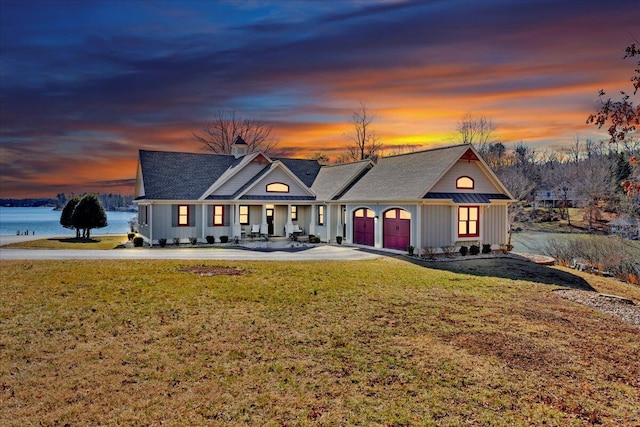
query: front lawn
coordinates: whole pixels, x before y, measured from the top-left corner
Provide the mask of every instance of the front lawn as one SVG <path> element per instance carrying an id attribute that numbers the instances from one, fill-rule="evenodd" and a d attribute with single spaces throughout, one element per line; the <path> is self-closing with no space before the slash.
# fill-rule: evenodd
<path id="1" fill-rule="evenodd" d="M 61 250 L 70 249 L 84 249 L 105 250 L 114 249 L 122 245 L 127 242 L 127 235 L 98 235 L 89 239 L 70 237 L 54 237 L 13 243 L 3 246 L 4 248 L 21 249 L 57 249 Z"/>
<path id="2" fill-rule="evenodd" d="M 566 269 L 541 281 L 536 272 L 515 277 L 488 269 L 454 272 L 429 268 L 394 259 L 385 258 L 359 262 L 308 262 L 68 261 L 0 261 L 3 276 L 0 291 L 0 425 L 14 426 L 33 425 L 313 425 L 446 426 L 473 425 L 528 426 L 636 425 L 640 424 L 640 329 L 576 303 L 560 298 L 552 292 L 572 273 Z M 586 275 L 570 280 L 572 286 L 601 286 L 599 281 L 607 280 L 607 292 L 635 298 L 632 288 L 601 278 L 595 281 Z"/>

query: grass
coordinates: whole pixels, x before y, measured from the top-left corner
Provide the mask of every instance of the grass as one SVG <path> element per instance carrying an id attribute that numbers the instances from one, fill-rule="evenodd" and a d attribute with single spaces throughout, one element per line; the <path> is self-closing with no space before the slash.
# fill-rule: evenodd
<path id="1" fill-rule="evenodd" d="M 557 297 L 552 291 L 567 280 L 574 286 L 600 287 L 605 280 L 608 292 L 638 298 L 633 289 L 609 280 L 586 275 L 569 280 L 570 270 L 539 280 L 539 270 L 517 277 L 509 264 L 491 277 L 492 267 L 456 272 L 430 268 L 386 258 L 363 262 L 245 263 L 166 261 L 0 261 L 3 274 L 0 295 L 0 424 L 10 426 L 35 425 L 206 425 L 317 425 L 444 426 L 475 425 L 518 426 L 636 425 L 640 423 L 640 344 L 638 329 L 586 307 Z"/>
<path id="2" fill-rule="evenodd" d="M 116 248 L 127 242 L 127 235 L 100 235 L 89 239 L 65 238 L 58 237 L 19 242 L 14 243 L 2 246 L 6 248 L 23 249 L 51 249 L 55 250 L 74 249 L 79 249 L 108 250 Z"/>

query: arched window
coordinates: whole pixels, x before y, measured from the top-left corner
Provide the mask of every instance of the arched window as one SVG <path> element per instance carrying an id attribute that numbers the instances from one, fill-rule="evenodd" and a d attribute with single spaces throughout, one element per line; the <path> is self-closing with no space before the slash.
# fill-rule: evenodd
<path id="1" fill-rule="evenodd" d="M 456 188 L 459 189 L 474 189 L 474 180 L 471 178 L 467 176 L 460 176 L 456 181 Z"/>
<path id="2" fill-rule="evenodd" d="M 267 184 L 266 189 L 267 192 L 288 193 L 289 191 L 289 186 L 286 184 L 278 182 L 273 183 Z"/>

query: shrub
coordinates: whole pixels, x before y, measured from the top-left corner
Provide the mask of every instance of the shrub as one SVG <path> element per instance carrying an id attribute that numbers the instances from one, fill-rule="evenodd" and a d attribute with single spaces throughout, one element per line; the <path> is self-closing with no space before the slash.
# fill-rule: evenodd
<path id="1" fill-rule="evenodd" d="M 483 244 L 482 247 L 482 253 L 485 254 L 490 254 L 491 252 L 491 244 Z"/>
<path id="2" fill-rule="evenodd" d="M 208 244 L 212 244 L 215 243 L 215 237 L 213 236 L 206 236 L 206 240 Z"/>
<path id="3" fill-rule="evenodd" d="M 320 243 L 321 241 L 319 236 L 311 235 L 309 237 L 309 243 Z"/>
<path id="4" fill-rule="evenodd" d="M 463 246 L 460 247 L 459 252 L 461 255 L 466 256 L 468 252 L 469 248 L 468 247 L 463 245 Z"/>
<path id="5" fill-rule="evenodd" d="M 221 235 L 223 236 L 220 236 L 220 242 L 223 243 L 227 243 L 229 241 L 229 237 L 225 235 Z"/>
<path id="6" fill-rule="evenodd" d="M 442 250 L 446 257 L 449 258 L 454 254 L 456 249 L 454 245 L 447 245 L 442 247 Z"/>
<path id="7" fill-rule="evenodd" d="M 437 252 L 437 248 L 431 247 L 425 247 L 424 246 L 423 251 L 424 256 L 429 258 L 430 259 L 435 259 L 435 256 Z"/>
<path id="8" fill-rule="evenodd" d="M 134 247 L 142 247 L 144 242 L 144 239 L 141 237 L 136 237 L 133 239 Z"/>
<path id="9" fill-rule="evenodd" d="M 160 247 L 164 247 L 166 246 L 167 240 L 166 238 L 161 238 L 158 240 Z"/>
<path id="10" fill-rule="evenodd" d="M 408 255 L 413 256 L 415 247 L 411 245 L 407 245 L 406 248 L 406 249 L 408 253 Z"/>
<path id="11" fill-rule="evenodd" d="M 189 237 L 189 241 L 192 245 L 196 245 L 198 241 L 197 238 L 198 237 Z"/>
<path id="12" fill-rule="evenodd" d="M 132 241 L 135 236 L 135 233 L 128 233 L 127 236 L 129 241 Z"/>
<path id="13" fill-rule="evenodd" d="M 173 244 L 177 246 L 180 244 L 180 238 L 176 237 L 174 237 L 173 240 Z"/>
<path id="14" fill-rule="evenodd" d="M 470 256 L 471 255 L 478 255 L 480 252 L 480 247 L 477 245 L 471 245 L 469 249 Z"/>

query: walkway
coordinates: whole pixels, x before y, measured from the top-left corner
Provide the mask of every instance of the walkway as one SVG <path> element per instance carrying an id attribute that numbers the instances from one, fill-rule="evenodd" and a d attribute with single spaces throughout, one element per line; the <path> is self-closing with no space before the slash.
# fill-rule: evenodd
<path id="1" fill-rule="evenodd" d="M 266 261 L 322 261 L 331 260 L 354 261 L 378 258 L 382 255 L 365 251 L 358 248 L 343 246 L 320 245 L 307 248 L 279 249 L 266 249 L 216 248 L 136 248 L 105 250 L 49 250 L 27 249 L 11 249 L 0 247 L 0 260 L 69 260 L 73 259 L 102 260 L 140 260 L 153 259 L 176 260 L 209 260 Z M 20 236 L 0 236 L 0 245 L 8 244 L 20 240 Z M 22 236 L 30 239 L 32 236 Z"/>

